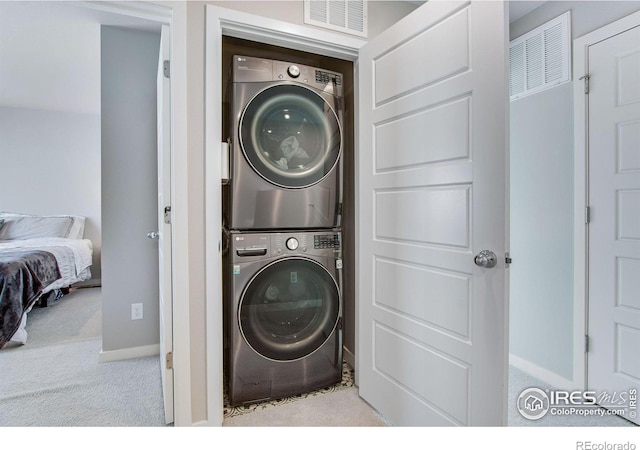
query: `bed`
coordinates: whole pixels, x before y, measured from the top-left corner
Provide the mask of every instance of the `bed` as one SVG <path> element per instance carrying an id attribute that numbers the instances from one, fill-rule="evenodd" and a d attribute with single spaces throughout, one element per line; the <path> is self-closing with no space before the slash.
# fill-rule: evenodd
<path id="1" fill-rule="evenodd" d="M 0 212 L 0 350 L 8 343 L 25 344 L 27 340 L 27 333 L 25 327 L 28 314 L 37 302 L 53 293 L 58 298 L 60 293 L 76 283 L 90 279 L 93 250 L 92 241 L 83 238 L 85 218 L 80 216 L 38 216 L 4 212 Z"/>

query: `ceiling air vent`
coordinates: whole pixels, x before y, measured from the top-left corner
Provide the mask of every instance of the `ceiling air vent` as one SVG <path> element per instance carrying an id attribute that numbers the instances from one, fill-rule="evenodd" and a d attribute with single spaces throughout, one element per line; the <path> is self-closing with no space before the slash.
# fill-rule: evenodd
<path id="1" fill-rule="evenodd" d="M 367 19 L 366 15 L 367 5 L 367 0 L 304 0 L 304 23 L 317 26 L 362 37 L 367 37 Z"/>
<path id="2" fill-rule="evenodd" d="M 570 33 L 570 11 L 510 42 L 510 77 L 509 81 L 510 93 L 510 99 L 514 100 L 549 88 L 570 81 L 570 62 L 571 58 Z"/>

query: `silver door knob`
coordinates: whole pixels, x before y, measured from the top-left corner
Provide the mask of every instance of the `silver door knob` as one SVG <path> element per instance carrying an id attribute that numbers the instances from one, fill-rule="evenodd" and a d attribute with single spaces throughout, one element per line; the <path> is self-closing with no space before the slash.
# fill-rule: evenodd
<path id="1" fill-rule="evenodd" d="M 481 267 L 489 268 L 493 268 L 497 263 L 497 258 L 495 253 L 489 250 L 482 250 L 474 259 L 475 264 Z"/>
<path id="2" fill-rule="evenodd" d="M 158 239 L 159 237 L 159 233 L 157 232 L 158 231 L 148 232 L 147 237 L 150 239 Z"/>

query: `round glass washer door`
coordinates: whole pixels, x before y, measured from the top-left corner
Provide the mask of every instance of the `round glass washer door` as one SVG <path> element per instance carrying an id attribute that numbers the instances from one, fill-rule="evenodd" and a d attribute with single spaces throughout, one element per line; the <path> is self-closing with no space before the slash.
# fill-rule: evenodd
<path id="1" fill-rule="evenodd" d="M 258 174 L 271 183 L 286 188 L 301 188 L 308 187 L 320 181 L 330 173 L 337 163 L 341 150 L 341 129 L 335 111 L 322 97 L 310 89 L 295 85 L 278 85 L 266 89 L 257 94 L 247 105 L 240 120 L 240 139 L 243 152 L 247 160 Z"/>
<path id="2" fill-rule="evenodd" d="M 242 295 L 239 306 L 238 315 L 240 330 L 246 342 L 259 354 L 269 359 L 281 361 L 292 361 L 309 355 L 322 346 L 330 336 L 337 324 L 340 312 L 340 296 L 338 288 L 334 280 L 324 267 L 313 261 L 300 258 L 288 258 L 268 265 L 252 278 Z"/>

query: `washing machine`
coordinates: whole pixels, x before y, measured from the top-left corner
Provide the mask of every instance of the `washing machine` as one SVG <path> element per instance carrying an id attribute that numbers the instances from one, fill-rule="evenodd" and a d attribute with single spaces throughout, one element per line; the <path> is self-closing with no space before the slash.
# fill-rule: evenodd
<path id="1" fill-rule="evenodd" d="M 301 394 L 340 382 L 342 371 L 342 289 L 341 284 L 342 264 L 341 233 L 330 230 L 295 232 L 249 233 L 232 232 L 227 235 L 224 293 L 225 334 L 227 342 L 226 372 L 228 402 L 233 406 Z"/>
<path id="2" fill-rule="evenodd" d="M 300 229 L 340 227 L 342 204 L 342 136 L 344 103 L 342 74 L 314 67 L 280 61 L 235 55 L 233 59 L 231 92 L 230 149 L 230 181 L 225 187 L 224 221 L 227 228 L 237 230 Z"/>

